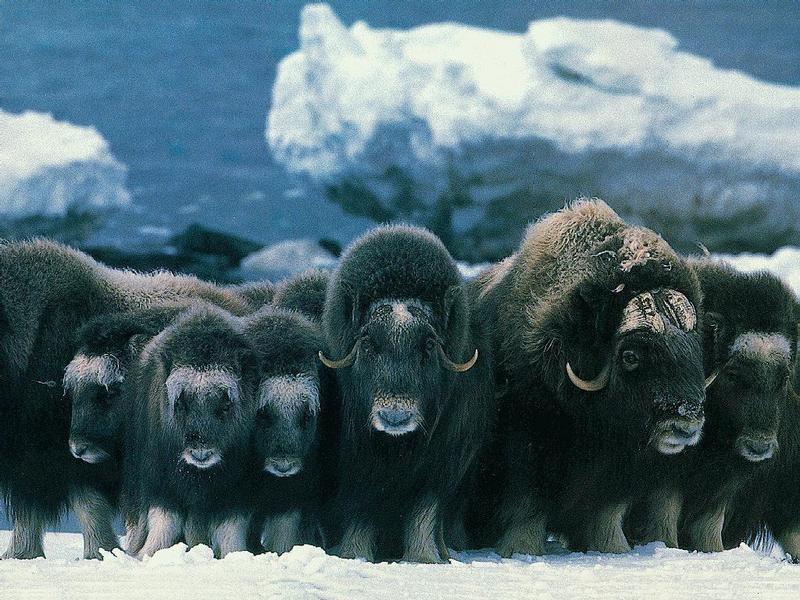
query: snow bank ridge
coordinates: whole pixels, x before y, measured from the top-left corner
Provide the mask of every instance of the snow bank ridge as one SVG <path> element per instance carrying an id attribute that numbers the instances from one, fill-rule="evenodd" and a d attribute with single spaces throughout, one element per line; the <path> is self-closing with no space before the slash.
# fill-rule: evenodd
<path id="1" fill-rule="evenodd" d="M 56 121 L 51 115 L 33 112 L 13 114 L 0 111 L 0 218 L 19 218 L 34 215 L 61 216 L 71 209 L 86 210 L 126 205 L 130 202 L 130 195 L 125 186 L 127 169 L 112 156 L 106 141 L 94 128 L 78 126 L 65 122 Z"/>
<path id="2" fill-rule="evenodd" d="M 676 39 L 667 32 L 606 20 L 549 19 L 531 22 L 525 34 L 505 33 L 452 24 L 434 24 L 407 30 L 374 29 L 360 21 L 346 28 L 325 3 L 303 8 L 299 33 L 300 48 L 280 63 L 267 125 L 268 144 L 278 161 L 322 188 L 345 180 L 368 189 L 392 216 L 430 219 L 437 201 L 453 190 L 466 191 L 470 202 L 455 206 L 454 224 L 468 232 L 488 219 L 498 219 L 497 211 L 483 212 L 483 206 L 505 205 L 524 222 L 581 194 L 603 197 L 628 220 L 643 222 L 688 245 L 700 241 L 716 249 L 734 249 L 758 243 L 759 234 L 787 243 L 800 223 L 800 209 L 794 201 L 800 192 L 800 88 L 770 84 L 735 71 L 719 69 L 708 60 L 680 50 Z M 521 211 L 508 205 L 522 192 Z M 406 191 L 406 206 L 397 201 Z M 415 196 L 407 201 L 409 184 Z"/>

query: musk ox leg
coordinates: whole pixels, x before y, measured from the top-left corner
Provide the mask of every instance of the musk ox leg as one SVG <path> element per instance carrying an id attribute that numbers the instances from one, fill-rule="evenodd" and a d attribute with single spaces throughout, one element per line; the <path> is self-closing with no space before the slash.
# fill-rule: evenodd
<path id="1" fill-rule="evenodd" d="M 266 551 L 281 554 L 288 551 L 293 547 L 301 542 L 301 537 L 302 515 L 300 510 L 292 510 L 269 518 L 265 524 L 262 538 L 264 539 L 264 547 Z"/>
<path id="2" fill-rule="evenodd" d="M 662 489 L 649 497 L 647 505 L 647 522 L 644 529 L 641 542 L 646 543 L 657 541 L 663 541 L 667 547 L 678 548 L 678 528 L 683 499 L 681 492 L 673 489 Z"/>
<path id="3" fill-rule="evenodd" d="M 147 513 L 141 513 L 136 521 L 126 523 L 126 534 L 123 539 L 123 545 L 126 552 L 134 557 L 140 552 L 146 540 L 148 531 L 147 528 Z"/>
<path id="4" fill-rule="evenodd" d="M 43 531 L 45 524 L 45 520 L 33 510 L 19 510 L 15 508 L 8 513 L 13 514 L 13 529 L 8 548 L 1 558 L 6 559 L 30 559 L 44 557 L 43 542 Z"/>
<path id="5" fill-rule="evenodd" d="M 443 535 L 449 547 L 457 551 L 462 551 L 467 549 L 469 545 L 469 536 L 466 529 L 464 511 L 465 513 L 465 507 L 462 502 L 453 518 L 448 519 L 446 529 L 443 527 Z"/>
<path id="6" fill-rule="evenodd" d="M 502 523 L 501 528 L 502 534 L 497 544 L 497 551 L 502 557 L 509 558 L 514 554 L 539 555 L 544 554 L 547 537 L 546 519 L 544 512 L 536 509 L 536 504 L 531 497 L 509 496 L 504 501 L 499 513 Z"/>
<path id="7" fill-rule="evenodd" d="M 148 510 L 147 521 L 148 536 L 138 555 L 139 558 L 152 555 L 159 550 L 170 547 L 179 541 L 183 533 L 183 518 L 177 513 L 161 507 L 152 507 Z"/>
<path id="8" fill-rule="evenodd" d="M 186 517 L 183 526 L 183 533 L 185 542 L 189 548 L 202 544 L 209 546 L 212 545 L 211 535 L 209 533 L 209 526 L 207 522 L 199 518 L 195 514 L 189 513 Z"/>
<path id="9" fill-rule="evenodd" d="M 445 539 L 445 529 L 444 524 L 440 518 L 437 533 L 436 542 L 438 551 L 440 556 L 445 562 L 449 562 L 450 558 L 450 554 Z M 466 549 L 466 540 L 465 542 L 461 549 Z M 466 534 L 466 530 L 464 530 L 465 536 Z M 463 525 L 463 519 L 462 521 L 462 527 Z"/>
<path id="10" fill-rule="evenodd" d="M 243 515 L 231 517 L 221 522 L 215 529 L 212 534 L 212 546 L 215 555 L 219 558 L 224 558 L 229 553 L 247 550 L 248 527 L 250 522 L 250 517 Z"/>
<path id="11" fill-rule="evenodd" d="M 96 490 L 88 487 L 71 488 L 69 499 L 70 505 L 82 529 L 84 541 L 84 559 L 102 559 L 100 548 L 110 551 L 119 546 L 119 541 L 112 527 L 112 521 L 115 510 L 108 500 Z"/>
<path id="12" fill-rule="evenodd" d="M 586 546 L 587 551 L 596 551 L 606 553 L 628 553 L 631 549 L 623 531 L 623 521 L 628 508 L 628 503 L 618 503 L 604 508 L 589 516 L 587 525 Z"/>
<path id="13" fill-rule="evenodd" d="M 440 527 L 439 506 L 437 501 L 429 499 L 419 503 L 413 512 L 410 521 L 406 526 L 404 538 L 404 561 L 420 563 L 443 563 L 448 562 L 441 556 L 437 542 Z"/>
<path id="14" fill-rule="evenodd" d="M 375 529 L 372 525 L 360 520 L 353 520 L 346 529 L 341 542 L 339 554 L 342 558 L 363 558 L 373 563 L 376 558 L 376 552 L 377 542 Z"/>
<path id="15" fill-rule="evenodd" d="M 705 552 L 720 552 L 724 550 L 722 535 L 726 505 L 723 504 L 702 514 L 686 525 L 687 549 Z"/>
<path id="16" fill-rule="evenodd" d="M 800 525 L 796 524 L 795 525 L 776 533 L 776 538 L 785 552 L 790 555 L 793 562 L 800 562 Z"/>

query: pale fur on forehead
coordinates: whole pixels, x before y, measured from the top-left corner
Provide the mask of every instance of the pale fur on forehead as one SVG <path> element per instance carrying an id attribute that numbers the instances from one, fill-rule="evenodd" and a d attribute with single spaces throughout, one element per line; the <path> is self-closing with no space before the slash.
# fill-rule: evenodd
<path id="1" fill-rule="evenodd" d="M 315 415 L 320 411 L 319 390 L 319 384 L 316 377 L 305 374 L 296 375 L 280 375 L 263 379 L 259 387 L 259 408 L 269 406 L 279 411 L 290 412 L 303 405 L 307 405 L 311 413 Z"/>
<path id="2" fill-rule="evenodd" d="M 780 362 L 789 361 L 791 354 L 791 346 L 789 340 L 783 334 L 771 334 L 756 332 L 746 332 L 737 337 L 731 347 L 731 354 L 739 354 L 762 360 L 773 362 Z"/>
<path id="3" fill-rule="evenodd" d="M 413 307 L 422 311 L 428 317 L 432 316 L 432 311 L 430 305 L 416 298 L 407 298 L 403 299 L 382 299 L 374 301 L 369 307 L 368 314 L 372 314 L 381 307 L 391 307 L 391 316 L 394 322 L 399 326 L 404 326 L 416 317 L 410 312 L 409 308 Z"/>
<path id="4" fill-rule="evenodd" d="M 125 371 L 117 357 L 109 353 L 98 355 L 86 355 L 82 353 L 76 355 L 66 367 L 63 381 L 64 389 L 74 389 L 81 382 L 89 381 L 107 387 L 125 380 Z"/>
<path id="5" fill-rule="evenodd" d="M 239 379 L 231 372 L 220 367 L 212 367 L 201 369 L 185 366 L 181 366 L 172 370 L 166 381 L 167 396 L 171 404 L 175 402 L 183 391 L 192 394 L 198 394 L 222 389 L 226 391 L 234 402 L 238 401 L 240 394 Z"/>

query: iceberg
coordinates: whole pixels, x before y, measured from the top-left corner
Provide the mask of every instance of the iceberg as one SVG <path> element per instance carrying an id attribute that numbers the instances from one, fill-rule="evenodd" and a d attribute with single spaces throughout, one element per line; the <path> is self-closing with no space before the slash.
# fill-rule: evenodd
<path id="1" fill-rule="evenodd" d="M 528 222 L 578 196 L 602 196 L 627 220 L 654 228 L 685 251 L 701 242 L 715 252 L 769 251 L 798 241 L 800 182 L 800 88 L 766 83 L 739 72 L 721 69 L 706 59 L 681 50 L 671 33 L 610 20 L 548 19 L 531 22 L 523 35 L 448 23 L 427 25 L 407 30 L 376 29 L 360 21 L 346 28 L 327 4 L 313 4 L 302 9 L 298 49 L 279 63 L 265 135 L 273 155 L 312 192 L 342 205 L 344 209 L 379 221 L 406 220 L 430 226 L 459 258 L 473 262 L 498 259 L 513 250 Z"/>
<path id="2" fill-rule="evenodd" d="M 0 218 L 15 219 L 39 215 L 50 217 L 61 217 L 71 211 L 82 212 L 130 204 L 130 195 L 125 185 L 127 170 L 111 153 L 107 142 L 96 129 L 55 120 L 51 115 L 29 111 L 21 114 L 13 114 L 0 111 Z"/>

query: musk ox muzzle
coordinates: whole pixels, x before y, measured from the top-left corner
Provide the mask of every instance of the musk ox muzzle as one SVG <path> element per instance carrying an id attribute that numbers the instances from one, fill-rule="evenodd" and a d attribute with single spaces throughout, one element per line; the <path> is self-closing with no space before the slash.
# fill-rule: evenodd
<path id="1" fill-rule="evenodd" d="M 290 477 L 299 473 L 303 468 L 303 459 L 296 457 L 270 457 L 265 462 L 265 471 L 276 477 Z"/>
<path id="2" fill-rule="evenodd" d="M 700 418 L 691 419 L 680 418 L 676 419 L 667 419 L 659 423 L 652 434 L 650 444 L 659 452 L 667 455 L 678 454 L 687 447 L 695 445 L 700 441 L 704 419 Z"/>
<path id="3" fill-rule="evenodd" d="M 698 323 L 695 308 L 685 295 L 673 289 L 658 289 L 639 294 L 630 300 L 623 310 L 622 321 L 615 335 L 621 335 L 635 331 L 650 331 L 657 334 L 663 334 L 666 329 L 666 323 L 670 322 L 685 332 L 693 331 Z M 589 392 L 595 392 L 604 389 L 609 381 L 611 369 L 611 359 L 603 361 L 604 366 L 598 375 L 590 380 L 584 380 L 575 373 L 569 362 L 566 363 L 566 372 L 569 379 L 577 388 Z"/>
<path id="4" fill-rule="evenodd" d="M 422 419 L 418 407 L 418 402 L 408 395 L 384 394 L 376 394 L 373 399 L 373 404 L 370 417 L 372 427 L 376 430 L 394 436 L 398 436 L 413 432 L 421 425 Z"/>
<path id="5" fill-rule="evenodd" d="M 181 455 L 182 460 L 189 465 L 199 469 L 207 469 L 217 465 L 222 461 L 222 457 L 219 451 L 214 448 L 198 447 L 200 448 L 186 448 Z"/>
<path id="6" fill-rule="evenodd" d="M 107 451 L 83 438 L 76 436 L 70 436 L 69 443 L 70 452 L 74 458 L 81 460 L 90 464 L 97 464 L 108 460 L 112 457 Z"/>
<path id="7" fill-rule="evenodd" d="M 738 437 L 734 445 L 736 452 L 745 459 L 750 462 L 760 462 L 772 458 L 777 451 L 779 447 L 777 439 L 774 435 L 743 435 Z"/>

